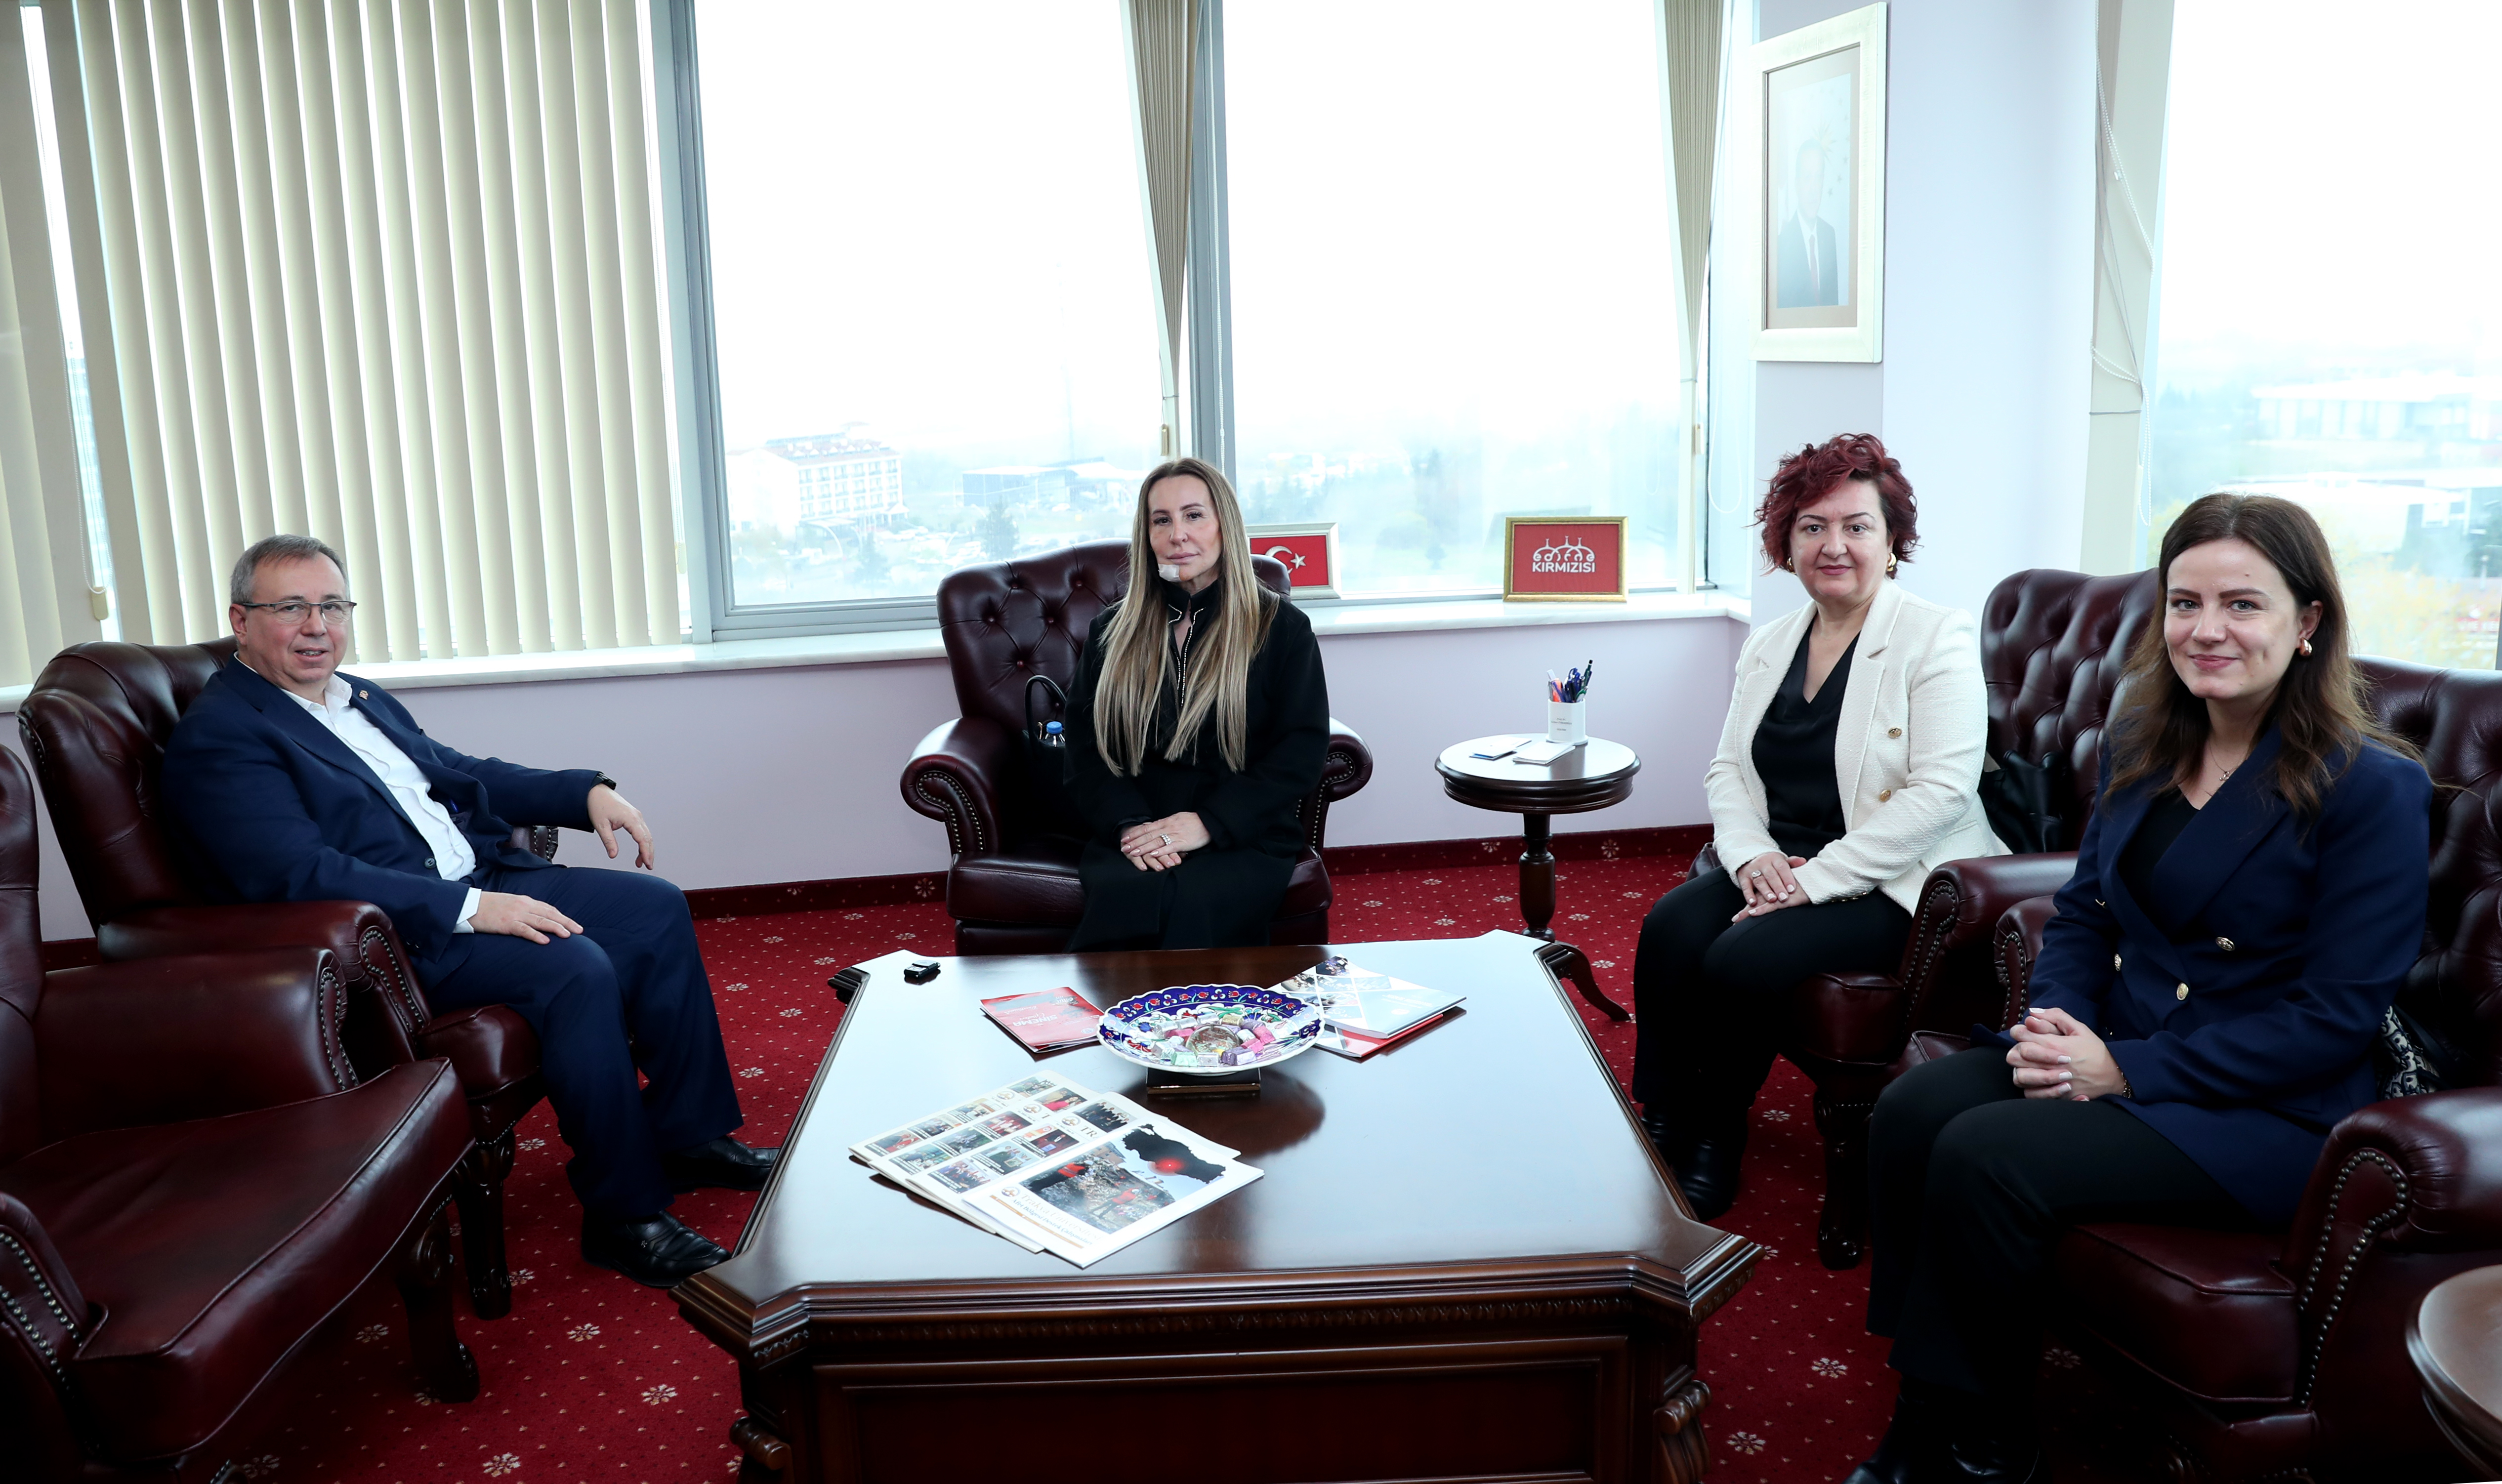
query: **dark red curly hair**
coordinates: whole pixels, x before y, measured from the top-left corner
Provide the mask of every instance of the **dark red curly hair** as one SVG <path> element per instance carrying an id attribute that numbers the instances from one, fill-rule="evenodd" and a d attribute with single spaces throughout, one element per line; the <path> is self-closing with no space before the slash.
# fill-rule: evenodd
<path id="1" fill-rule="evenodd" d="M 1841 434 L 1822 444 L 1806 447 L 1780 463 L 1756 512 L 1769 567 L 1780 567 L 1789 556 L 1792 522 L 1800 509 L 1819 499 L 1844 478 L 1870 482 L 1876 489 L 1894 557 L 1909 560 L 1916 545 L 1916 506 L 1913 492 L 1899 464 L 1874 434 Z"/>

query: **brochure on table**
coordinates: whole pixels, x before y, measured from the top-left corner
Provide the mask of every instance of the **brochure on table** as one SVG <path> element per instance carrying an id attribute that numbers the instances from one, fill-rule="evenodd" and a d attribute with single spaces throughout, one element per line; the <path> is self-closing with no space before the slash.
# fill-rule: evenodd
<path id="1" fill-rule="evenodd" d="M 1284 993 L 1308 997 L 1326 990 L 1334 995 L 1325 1015 L 1326 1029 L 1316 1043 L 1322 1049 L 1360 1061 L 1451 1011 L 1467 997 L 1464 994 L 1435 990 L 1346 962 L 1339 973 L 1324 975 L 1317 966 L 1273 987 Z"/>
<path id="2" fill-rule="evenodd" d="M 873 1169 L 978 1226 L 1036 1252 L 1051 1251 L 1084 1267 L 1260 1178 L 1263 1171 L 1237 1162 L 1238 1151 L 1200 1137 L 1133 1101 L 1046 1075 L 1035 1074 L 852 1146 L 851 1153 Z"/>

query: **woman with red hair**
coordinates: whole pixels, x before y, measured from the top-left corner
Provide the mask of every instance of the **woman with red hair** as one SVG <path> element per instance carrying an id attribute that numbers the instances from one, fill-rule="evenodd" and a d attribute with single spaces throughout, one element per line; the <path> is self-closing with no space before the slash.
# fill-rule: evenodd
<path id="1" fill-rule="evenodd" d="M 1638 1034 L 1632 1092 L 1644 1106 L 1643 1125 L 1700 1220 L 1713 1220 L 1734 1202 L 1752 1101 L 1771 1067 L 1788 988 L 1815 972 L 1889 971 L 1899 964 L 1918 890 L 1930 868 L 1944 860 L 2002 854 L 1978 795 L 1987 716 L 1973 619 L 1906 592 L 1891 579 L 1916 544 L 1916 504 L 1899 464 L 1874 435 L 1846 434 L 1803 450 L 1780 464 L 1758 510 L 1768 563 L 1797 575 L 1810 602 L 1759 627 L 1741 653 L 1725 732 L 1706 779 L 1719 868 L 1699 871 L 1654 905 L 1642 925 L 1636 968 Z"/>

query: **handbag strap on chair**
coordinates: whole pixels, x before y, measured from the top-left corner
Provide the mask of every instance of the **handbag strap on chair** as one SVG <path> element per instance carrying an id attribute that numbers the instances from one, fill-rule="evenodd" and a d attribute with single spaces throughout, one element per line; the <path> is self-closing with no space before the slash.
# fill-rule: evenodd
<path id="1" fill-rule="evenodd" d="M 1065 718 L 1067 703 L 1065 693 L 1056 681 L 1047 675 L 1038 674 L 1029 677 L 1024 692 L 1025 729 L 1028 737 L 1039 737 L 1041 733 L 1034 715 L 1033 704 L 1034 686 L 1038 685 L 1048 688 L 1053 701 L 1054 716 L 1046 717 L 1044 721 Z"/>

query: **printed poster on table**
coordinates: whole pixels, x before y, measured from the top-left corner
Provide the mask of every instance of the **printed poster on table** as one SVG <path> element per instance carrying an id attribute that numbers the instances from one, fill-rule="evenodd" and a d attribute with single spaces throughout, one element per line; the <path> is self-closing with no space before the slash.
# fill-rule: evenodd
<path id="1" fill-rule="evenodd" d="M 1238 1163 L 1238 1150 L 1197 1135 L 1133 1101 L 1036 1074 L 850 1146 L 853 1156 L 885 1177 L 979 1227 L 1035 1252 L 1052 1251 L 1083 1267 L 1261 1178 L 1262 1170 Z"/>
<path id="2" fill-rule="evenodd" d="M 1622 601 L 1627 597 L 1626 517 L 1508 517 L 1505 522 L 1505 599 L 1523 601 Z"/>

